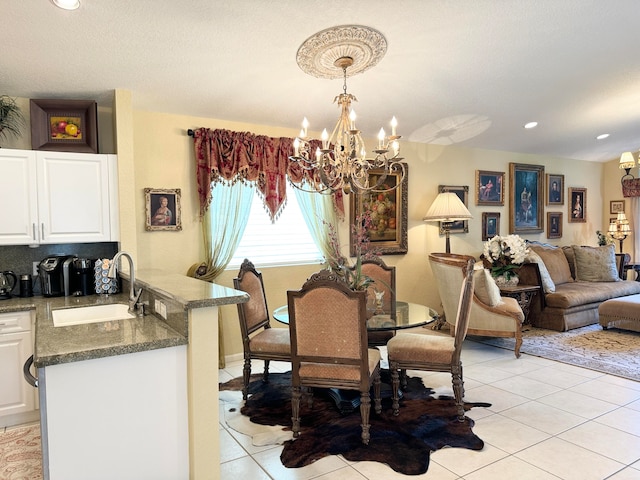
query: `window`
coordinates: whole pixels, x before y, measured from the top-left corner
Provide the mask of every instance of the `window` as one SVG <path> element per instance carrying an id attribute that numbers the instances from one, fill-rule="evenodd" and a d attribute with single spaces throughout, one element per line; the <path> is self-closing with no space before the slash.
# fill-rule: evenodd
<path id="1" fill-rule="evenodd" d="M 314 242 L 307 227 L 295 195 L 294 187 L 287 183 L 287 202 L 285 207 L 276 222 L 272 224 L 266 211 L 262 200 L 258 194 L 254 193 L 249 219 L 242 239 L 232 259 L 227 268 L 238 268 L 246 257 L 257 266 L 281 266 L 285 265 L 323 263 L 324 259 Z"/>

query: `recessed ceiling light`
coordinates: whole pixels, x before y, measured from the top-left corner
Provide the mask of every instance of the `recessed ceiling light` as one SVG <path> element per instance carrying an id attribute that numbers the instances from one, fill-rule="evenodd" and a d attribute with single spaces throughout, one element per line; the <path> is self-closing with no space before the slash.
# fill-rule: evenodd
<path id="1" fill-rule="evenodd" d="M 78 9 L 80 5 L 80 1 L 78 0 L 51 0 L 54 5 L 62 9 L 69 10 L 73 10 Z"/>
<path id="2" fill-rule="evenodd" d="M 596 137 L 597 140 L 600 140 L 608 138 L 611 135 L 607 133 L 604 134 L 601 134 Z"/>
<path id="3" fill-rule="evenodd" d="M 533 122 L 529 122 L 524 125 L 524 128 L 529 129 L 535 128 L 538 124 L 538 122 L 532 121 Z"/>

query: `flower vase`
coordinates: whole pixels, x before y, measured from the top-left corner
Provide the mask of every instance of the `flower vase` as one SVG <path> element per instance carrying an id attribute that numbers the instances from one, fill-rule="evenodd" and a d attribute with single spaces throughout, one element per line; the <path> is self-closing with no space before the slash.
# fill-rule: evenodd
<path id="1" fill-rule="evenodd" d="M 516 275 L 513 274 L 509 277 L 502 275 L 495 276 L 494 279 L 496 283 L 499 287 L 513 287 L 518 285 L 519 281 L 519 277 Z"/>

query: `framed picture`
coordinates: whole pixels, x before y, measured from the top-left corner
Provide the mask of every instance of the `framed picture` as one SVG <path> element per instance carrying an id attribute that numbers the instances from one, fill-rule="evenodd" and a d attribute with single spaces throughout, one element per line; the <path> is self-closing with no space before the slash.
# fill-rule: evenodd
<path id="1" fill-rule="evenodd" d="M 97 105 L 95 101 L 75 100 L 57 100 L 31 99 L 30 104 L 31 138 L 32 149 L 37 150 L 94 153 L 98 153 L 97 124 Z"/>
<path id="2" fill-rule="evenodd" d="M 586 210 L 587 202 L 587 188 L 570 187 L 569 190 L 569 223 L 577 223 L 586 222 L 587 214 Z"/>
<path id="3" fill-rule="evenodd" d="M 455 193 L 460 199 L 467 208 L 468 206 L 468 198 L 469 186 L 448 186 L 440 185 L 438 188 L 438 193 L 449 192 Z M 468 233 L 468 220 L 460 220 L 452 222 L 449 234 Z M 439 231 L 440 235 L 444 235 L 445 231 L 443 226 L 443 222 L 440 222 L 440 227 Z"/>
<path id="4" fill-rule="evenodd" d="M 563 213 L 559 212 L 547 212 L 547 239 L 556 239 L 562 237 Z"/>
<path id="5" fill-rule="evenodd" d="M 482 212 L 482 241 L 486 241 L 497 235 L 500 235 L 500 212 Z"/>
<path id="6" fill-rule="evenodd" d="M 626 211 L 625 210 L 625 200 L 617 200 L 613 201 L 610 201 L 610 214 L 615 214 Z"/>
<path id="7" fill-rule="evenodd" d="M 544 189 L 543 185 L 545 176 L 544 173 L 544 166 L 510 163 L 510 204 L 509 208 L 510 212 L 510 233 L 537 233 L 542 232 L 544 228 L 543 221 L 543 210 L 544 204 L 543 199 Z"/>
<path id="8" fill-rule="evenodd" d="M 371 247 L 383 255 L 400 254 L 406 254 L 408 250 L 408 237 L 407 233 L 408 215 L 408 165 L 404 164 L 406 174 L 403 181 L 399 173 L 388 174 L 384 183 L 390 187 L 400 184 L 395 190 L 365 193 L 351 196 L 350 203 L 350 225 L 355 224 L 355 219 L 366 212 L 370 212 L 374 225 L 367 233 Z M 373 169 L 369 171 L 369 184 L 375 184 L 383 173 L 382 169 Z M 352 257 L 356 255 L 353 229 L 350 229 L 350 253 Z"/>
<path id="9" fill-rule="evenodd" d="M 159 189 L 145 188 L 146 231 L 178 231 L 182 230 L 181 221 L 180 189 Z"/>
<path id="10" fill-rule="evenodd" d="M 564 205 L 564 175 L 550 174 L 546 174 L 546 195 L 545 197 L 546 201 L 546 205 Z"/>
<path id="11" fill-rule="evenodd" d="M 487 205 L 504 206 L 504 201 L 503 191 L 505 172 L 496 172 L 476 170 L 476 205 Z"/>

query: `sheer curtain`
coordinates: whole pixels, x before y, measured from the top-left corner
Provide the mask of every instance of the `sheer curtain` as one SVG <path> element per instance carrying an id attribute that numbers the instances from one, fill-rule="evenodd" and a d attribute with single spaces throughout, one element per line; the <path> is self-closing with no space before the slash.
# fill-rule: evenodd
<path id="1" fill-rule="evenodd" d="M 335 211 L 333 195 L 306 192 L 295 188 L 295 194 L 301 209 L 306 224 L 316 245 L 326 260 L 333 256 L 330 242 L 329 229 L 329 224 L 333 225 L 337 233 L 337 216 Z"/>
<path id="2" fill-rule="evenodd" d="M 628 200 L 630 203 L 630 227 L 632 231 L 632 244 L 633 248 L 631 253 L 632 257 L 632 262 L 636 263 L 640 261 L 640 197 L 629 197 Z"/>
<path id="3" fill-rule="evenodd" d="M 196 272 L 193 266 L 188 274 L 206 281 L 213 282 L 227 266 L 240 242 L 248 220 L 255 187 L 241 182 L 231 185 L 219 183 L 211 188 L 211 203 L 202 220 L 202 227 L 206 258 L 205 264 L 198 267 Z M 219 362 L 222 369 L 225 365 L 225 357 L 222 324 L 222 317 L 220 314 L 218 323 L 219 337 Z"/>

